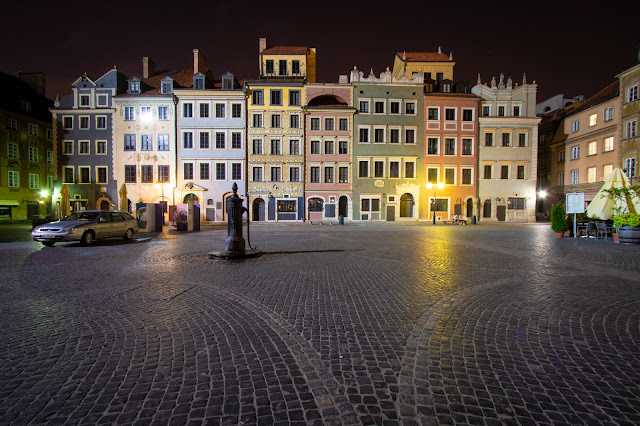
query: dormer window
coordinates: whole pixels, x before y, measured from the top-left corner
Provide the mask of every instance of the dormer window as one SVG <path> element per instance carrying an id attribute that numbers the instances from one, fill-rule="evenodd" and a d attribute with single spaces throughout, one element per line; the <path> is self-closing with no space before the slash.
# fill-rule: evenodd
<path id="1" fill-rule="evenodd" d="M 161 94 L 169 94 L 173 93 L 173 81 L 170 77 L 166 77 L 161 80 Z"/>
<path id="2" fill-rule="evenodd" d="M 205 78 L 203 74 L 201 73 L 195 73 L 193 79 L 193 88 L 196 90 L 204 90 L 205 88 Z"/>
<path id="3" fill-rule="evenodd" d="M 140 80 L 137 78 L 133 78 L 128 81 L 129 85 L 128 93 L 131 94 L 139 94 L 141 93 L 141 89 Z"/>
<path id="4" fill-rule="evenodd" d="M 234 77 L 231 73 L 226 73 L 226 74 L 222 76 L 222 86 L 223 90 L 232 90 L 233 88 L 233 83 Z"/>

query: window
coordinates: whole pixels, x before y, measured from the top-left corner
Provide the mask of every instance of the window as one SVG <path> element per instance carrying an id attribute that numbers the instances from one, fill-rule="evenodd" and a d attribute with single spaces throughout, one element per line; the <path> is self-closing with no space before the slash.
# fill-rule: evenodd
<path id="1" fill-rule="evenodd" d="M 635 101 L 638 99 L 638 85 L 630 86 L 627 90 L 627 103 Z"/>
<path id="2" fill-rule="evenodd" d="M 295 75 L 300 74 L 300 61 L 298 60 L 292 60 L 292 74 Z"/>
<path id="3" fill-rule="evenodd" d="M 572 122 L 572 131 L 573 133 L 578 132 L 579 128 L 579 122 L 580 121 L 576 120 Z"/>
<path id="4" fill-rule="evenodd" d="M 261 128 L 262 126 L 262 114 L 253 114 L 252 117 L 252 127 L 257 128 Z"/>
<path id="5" fill-rule="evenodd" d="M 325 130 L 329 131 L 333 131 L 334 129 L 334 119 L 332 118 L 325 118 Z"/>
<path id="6" fill-rule="evenodd" d="M 8 171 L 8 186 L 11 188 L 19 188 L 19 172 L 17 171 Z M 71 170 L 73 174 L 73 169 L 71 169 Z M 69 182 L 67 181 L 65 180 L 65 182 Z"/>
<path id="7" fill-rule="evenodd" d="M 634 119 L 633 121 L 630 121 L 625 124 L 625 135 L 626 139 L 628 139 L 636 137 L 636 131 L 637 123 Z"/>
<path id="8" fill-rule="evenodd" d="M 140 92 L 140 81 L 136 79 L 134 79 L 129 81 L 129 93 L 134 94 L 139 94 Z"/>
<path id="9" fill-rule="evenodd" d="M 148 134 L 144 134 L 142 135 L 141 136 L 141 151 L 153 151 L 152 135 Z"/>
<path id="10" fill-rule="evenodd" d="M 141 182 L 144 183 L 153 183 L 153 166 L 151 165 L 141 165 Z"/>
<path id="11" fill-rule="evenodd" d="M 157 135 L 158 145 L 158 151 L 169 151 L 169 135 L 167 134 L 159 134 Z"/>
<path id="12" fill-rule="evenodd" d="M 218 149 L 225 149 L 226 146 L 225 133 L 220 132 L 216 132 L 215 137 L 216 137 L 215 148 Z"/>
<path id="13" fill-rule="evenodd" d="M 558 162 L 565 162 L 565 152 L 566 151 L 562 150 L 558 152 Z"/>
<path id="14" fill-rule="evenodd" d="M 200 103 L 199 106 L 199 117 L 202 118 L 208 118 L 209 116 L 209 104 L 207 103 Z"/>
<path id="15" fill-rule="evenodd" d="M 590 183 L 595 183 L 596 181 L 596 167 L 590 167 L 588 168 L 587 169 L 587 182 Z"/>
<path id="16" fill-rule="evenodd" d="M 136 149 L 136 135 L 134 134 L 125 134 L 124 137 L 124 151 L 135 151 Z"/>
<path id="17" fill-rule="evenodd" d="M 400 114 L 400 102 L 398 101 L 390 101 L 390 114 Z"/>
<path id="18" fill-rule="evenodd" d="M 47 152 L 47 164 L 53 164 L 54 159 L 53 156 L 53 151 L 49 150 Z M 106 144 L 106 142 L 104 141 L 100 141 L 96 142 L 99 144 L 101 142 Z"/>
<path id="19" fill-rule="evenodd" d="M 415 163 L 413 162 L 405 162 L 405 178 L 409 179 L 413 179 L 415 176 Z"/>
<path id="20" fill-rule="evenodd" d="M 216 103 L 215 106 L 215 117 L 218 118 L 225 118 L 225 104 Z"/>
<path id="21" fill-rule="evenodd" d="M 29 161 L 32 162 L 37 162 L 38 160 L 38 148 L 33 147 L 29 147 Z"/>
<path id="22" fill-rule="evenodd" d="M 333 183 L 334 181 L 334 168 L 332 167 L 326 167 L 324 168 L 325 176 L 325 183 Z"/>
<path id="23" fill-rule="evenodd" d="M 191 103 L 187 103 L 183 104 L 183 117 L 186 118 L 192 118 L 193 116 L 193 104 Z"/>
<path id="24" fill-rule="evenodd" d="M 282 155 L 281 143 L 281 139 L 274 139 L 270 141 L 271 151 L 271 155 Z"/>
<path id="25" fill-rule="evenodd" d="M 310 168 L 310 183 L 320 183 L 320 167 L 314 166 Z"/>
<path id="26" fill-rule="evenodd" d="M 614 137 L 608 137 L 604 139 L 604 150 L 605 152 L 612 151 L 614 148 Z"/>
<path id="27" fill-rule="evenodd" d="M 290 167 L 289 172 L 289 181 L 292 182 L 299 182 L 300 180 L 300 168 L 298 167 Z"/>
<path id="28" fill-rule="evenodd" d="M 502 133 L 502 146 L 505 147 L 509 147 L 510 145 L 510 133 Z"/>
<path id="29" fill-rule="evenodd" d="M 325 142 L 324 153 L 329 155 L 334 154 L 334 141 L 330 140 L 326 140 Z"/>
<path id="30" fill-rule="evenodd" d="M 83 107 L 89 107 L 90 105 L 90 96 L 88 95 L 80 95 L 80 106 Z"/>
<path id="31" fill-rule="evenodd" d="M 124 121 L 134 121 L 135 119 L 135 107 L 133 106 L 124 106 Z"/>
<path id="32" fill-rule="evenodd" d="M 320 118 L 311 118 L 310 121 L 310 130 L 320 130 Z"/>
<path id="33" fill-rule="evenodd" d="M 455 121 L 456 119 L 456 109 L 454 108 L 446 108 L 445 111 L 445 120 L 450 121 Z"/>
<path id="34" fill-rule="evenodd" d="M 462 141 L 462 155 L 473 155 L 473 140 L 468 138 L 463 138 Z"/>
<path id="35" fill-rule="evenodd" d="M 485 146 L 489 147 L 493 146 L 493 134 L 491 133 L 485 133 Z"/>
<path id="36" fill-rule="evenodd" d="M 358 165 L 358 177 L 364 178 L 369 177 L 369 161 L 367 160 L 359 160 Z"/>
<path id="37" fill-rule="evenodd" d="M 445 138 L 445 155 L 455 155 L 456 153 L 456 140 L 453 138 Z"/>
<path id="38" fill-rule="evenodd" d="M 577 170 L 572 170 L 571 173 L 571 184 L 574 185 L 578 184 L 579 182 L 579 171 Z"/>
<path id="39" fill-rule="evenodd" d="M 517 168 L 517 179 L 525 179 L 525 166 L 523 165 L 518 165 Z"/>
<path id="40" fill-rule="evenodd" d="M 232 118 L 241 118 L 242 116 L 242 104 L 238 103 L 233 103 L 231 106 L 231 114 Z"/>
<path id="41" fill-rule="evenodd" d="M 473 110 L 471 109 L 463 109 L 462 112 L 462 121 L 469 122 L 473 121 Z"/>
<path id="42" fill-rule="evenodd" d="M 385 161 L 374 161 L 373 166 L 374 164 L 374 177 L 379 178 L 385 177 L 384 176 Z"/>
<path id="43" fill-rule="evenodd" d="M 29 188 L 32 189 L 39 189 L 39 174 L 29 173 Z"/>
<path id="44" fill-rule="evenodd" d="M 416 102 L 411 102 L 407 101 L 405 104 L 405 114 L 408 115 L 415 115 L 416 113 Z"/>
<path id="45" fill-rule="evenodd" d="M 438 155 L 439 153 L 439 139 L 437 138 L 428 138 L 427 154 L 430 155 Z"/>
<path id="46" fill-rule="evenodd" d="M 434 184 L 437 184 L 439 179 L 439 170 L 440 169 L 431 167 L 427 169 L 427 182 Z"/>
<path id="47" fill-rule="evenodd" d="M 449 199 L 434 199 L 436 200 L 432 200 L 435 204 L 433 211 L 438 212 L 448 212 L 449 210 L 448 203 Z"/>
<path id="48" fill-rule="evenodd" d="M 193 163 L 184 163 L 183 166 L 183 178 L 186 180 L 193 180 L 194 172 L 194 170 Z"/>
<path id="49" fill-rule="evenodd" d="M 486 105 L 482 107 L 482 116 L 486 117 L 490 116 L 490 106 Z"/>
<path id="50" fill-rule="evenodd" d="M 262 182 L 263 180 L 263 171 L 262 167 L 255 167 L 255 165 L 252 169 L 252 181 L 257 182 Z"/>
<path id="51" fill-rule="evenodd" d="M 501 179 L 508 179 L 509 177 L 509 166 L 505 165 L 502 165 L 501 168 Z"/>
<path id="52" fill-rule="evenodd" d="M 168 111 L 168 107 L 166 106 L 159 106 L 158 109 L 158 120 L 162 121 L 166 121 L 169 120 Z"/>
<path id="53" fill-rule="evenodd" d="M 258 139 L 254 139 L 252 142 L 252 146 L 253 148 L 252 153 L 255 155 L 262 155 L 263 153 L 263 147 L 262 140 Z"/>
<path id="54" fill-rule="evenodd" d="M 279 73 L 277 73 L 281 76 L 287 75 L 287 61 L 285 60 L 279 60 Z"/>
<path id="55" fill-rule="evenodd" d="M 90 154 L 90 150 L 89 146 L 90 142 L 88 141 L 79 141 L 79 154 L 83 154 L 86 155 Z"/>
<path id="56" fill-rule="evenodd" d="M 8 143 L 7 146 L 7 152 L 8 158 L 13 159 L 18 159 L 19 157 L 18 144 L 12 143 Z"/>
<path id="57" fill-rule="evenodd" d="M 519 133 L 518 136 L 518 146 L 521 147 L 526 147 L 526 136 L 528 136 L 524 133 Z"/>
<path id="58" fill-rule="evenodd" d="M 472 183 L 472 169 L 468 168 L 463 168 L 462 171 L 462 185 L 471 185 Z"/>
<path id="59" fill-rule="evenodd" d="M 557 182 L 558 186 L 563 186 L 564 184 L 564 176 L 565 176 L 564 172 L 559 172 L 558 174 L 558 178 Z"/>
<path id="60" fill-rule="evenodd" d="M 300 127 L 299 120 L 299 115 L 295 114 L 291 114 L 289 118 L 289 127 L 292 128 L 298 128 Z"/>
<path id="61" fill-rule="evenodd" d="M 390 143 L 399 143 L 400 141 L 400 129 L 390 129 Z"/>
<path id="62" fill-rule="evenodd" d="M 514 106 L 513 109 L 513 116 L 516 117 L 520 116 L 520 106 Z"/>
<path id="63" fill-rule="evenodd" d="M 263 90 L 253 90 L 252 93 L 252 105 L 263 105 L 264 103 L 263 94 Z"/>
<path id="64" fill-rule="evenodd" d="M 359 103 L 359 109 L 361 113 L 369 113 L 369 109 L 370 101 L 362 101 L 362 99 Z"/>
<path id="65" fill-rule="evenodd" d="M 271 170 L 271 181 L 274 182 L 280 182 L 281 180 L 281 168 L 279 167 L 271 167 L 270 172 Z"/>
<path id="66" fill-rule="evenodd" d="M 210 167 L 209 163 L 200 163 L 200 180 L 209 180 L 210 178 Z"/>
<path id="67" fill-rule="evenodd" d="M 96 179 L 97 183 L 102 184 L 106 184 L 107 182 L 107 167 L 99 166 L 100 167 L 96 167 Z"/>
<path id="68" fill-rule="evenodd" d="M 240 163 L 232 163 L 231 166 L 232 167 L 231 172 L 231 179 L 234 180 L 242 180 L 242 164 Z"/>
<path id="69" fill-rule="evenodd" d="M 589 117 L 589 126 L 592 127 L 597 125 L 597 114 L 591 114 Z"/>
<path id="70" fill-rule="evenodd" d="M 439 109 L 437 108 L 428 108 L 428 120 L 439 120 Z"/>
<path id="71" fill-rule="evenodd" d="M 377 128 L 375 129 L 374 130 L 374 143 L 384 143 L 385 141 L 385 129 L 383 128 Z"/>
<path id="72" fill-rule="evenodd" d="M 273 105 L 282 105 L 282 91 L 280 90 L 270 90 L 270 104 Z"/>
<path id="73" fill-rule="evenodd" d="M 374 101 L 374 113 L 377 114 L 384 114 L 385 112 L 385 101 Z"/>
<path id="74" fill-rule="evenodd" d="M 80 129 L 85 129 L 85 130 L 90 128 L 89 121 L 89 117 L 87 116 L 81 116 L 79 117 L 80 121 Z"/>
<path id="75" fill-rule="evenodd" d="M 136 166 L 134 165 L 125 165 L 125 182 L 128 183 L 135 183 L 136 181 Z"/>
<path id="76" fill-rule="evenodd" d="M 368 143 L 369 141 L 369 129 L 367 128 L 360 128 L 359 131 L 359 142 L 364 143 Z"/>
<path id="77" fill-rule="evenodd" d="M 636 163 L 635 158 L 625 158 L 623 162 L 624 167 L 624 171 L 627 177 L 631 179 L 632 177 L 636 176 Z"/>
<path id="78" fill-rule="evenodd" d="M 444 183 L 447 185 L 451 185 L 455 184 L 455 169 L 449 168 L 445 168 L 444 172 Z"/>
<path id="79" fill-rule="evenodd" d="M 498 106 L 498 116 L 502 117 L 505 116 L 505 106 Z"/>
<path id="80" fill-rule="evenodd" d="M 63 141 L 63 154 L 68 155 L 73 155 L 74 151 L 74 142 L 72 141 Z M 126 142 L 126 137 L 125 140 Z"/>
<path id="81" fill-rule="evenodd" d="M 400 162 L 396 161 L 390 161 L 389 166 L 390 166 L 389 171 L 389 177 L 392 178 L 399 178 L 400 176 L 400 171 L 399 173 L 400 167 Z"/>
<path id="82" fill-rule="evenodd" d="M 308 203 L 308 211 L 311 212 L 322 212 L 323 210 L 323 201 L 321 198 L 317 197 L 312 197 L 314 198 L 309 198 Z"/>
<path id="83" fill-rule="evenodd" d="M 266 60 L 265 63 L 265 70 L 266 74 L 274 74 L 274 61 L 272 60 Z"/>
<path id="84" fill-rule="evenodd" d="M 348 183 L 349 181 L 349 168 L 347 167 L 339 167 L 338 171 L 339 175 L 338 180 L 339 183 Z"/>
<path id="85" fill-rule="evenodd" d="M 339 141 L 339 154 L 348 154 L 348 142 L 346 141 Z"/>
<path id="86" fill-rule="evenodd" d="M 232 132 L 232 142 L 231 149 L 242 149 L 242 134 L 239 132 Z"/>
<path id="87" fill-rule="evenodd" d="M 281 118 L 280 114 L 272 114 L 271 117 L 271 127 L 274 128 L 280 128 L 281 126 Z"/>
<path id="88" fill-rule="evenodd" d="M 106 129 L 106 116 L 96 116 L 96 128 L 99 129 Z"/>
<path id="89" fill-rule="evenodd" d="M 209 142 L 210 134 L 207 132 L 201 132 L 199 135 L 200 141 L 199 148 L 202 149 L 209 149 Z"/>
<path id="90" fill-rule="evenodd" d="M 571 147 L 571 159 L 578 159 L 580 155 L 579 154 L 579 147 L 578 145 Z"/>
<path id="91" fill-rule="evenodd" d="M 188 149 L 193 149 L 193 133 L 191 132 L 183 132 L 183 148 Z"/>
<path id="92" fill-rule="evenodd" d="M 310 153 L 313 154 L 320 154 L 320 141 L 316 140 L 312 141 L 311 142 L 310 149 Z"/>
<path id="93" fill-rule="evenodd" d="M 339 121 L 339 130 L 342 131 L 348 131 L 349 129 L 349 120 L 346 118 L 340 118 Z"/>
<path id="94" fill-rule="evenodd" d="M 12 118 L 8 117 L 10 118 L 7 118 L 7 129 L 17 131 L 18 129 L 18 122 L 16 119 Z M 67 119 L 73 117 L 63 117 L 63 123 Z M 68 128 L 72 127 L 72 125 L 70 126 L 64 126 L 64 128 Z"/>
<path id="95" fill-rule="evenodd" d="M 525 198 L 519 198 L 509 197 L 507 200 L 507 205 L 508 209 L 517 210 L 525 210 Z"/>
<path id="96" fill-rule="evenodd" d="M 293 90 L 289 91 L 289 105 L 292 106 L 300 106 L 301 94 L 302 93 L 298 90 Z"/>
<path id="97" fill-rule="evenodd" d="M 415 130 L 413 129 L 405 129 L 405 143 L 408 144 L 415 144 Z"/>
<path id="98" fill-rule="evenodd" d="M 204 75 L 200 74 L 202 73 L 197 73 L 193 78 L 193 89 L 196 90 L 204 90 L 205 88 L 205 80 Z"/>
<path id="99" fill-rule="evenodd" d="M 614 117 L 614 109 L 613 107 L 609 107 L 604 110 L 604 122 L 612 120 Z"/>
<path id="100" fill-rule="evenodd" d="M 588 152 L 587 154 L 588 156 L 597 154 L 597 141 L 591 141 L 593 142 L 589 142 L 587 146 Z"/>
<path id="101" fill-rule="evenodd" d="M 492 179 L 492 166 L 490 165 L 484 165 L 484 179 Z"/>
<path id="102" fill-rule="evenodd" d="M 603 177 L 605 178 L 611 173 L 613 169 L 613 165 L 612 164 L 608 164 L 603 166 Z"/>
<path id="103" fill-rule="evenodd" d="M 216 163 L 216 180 L 225 180 L 226 178 L 226 164 L 224 163 Z"/>

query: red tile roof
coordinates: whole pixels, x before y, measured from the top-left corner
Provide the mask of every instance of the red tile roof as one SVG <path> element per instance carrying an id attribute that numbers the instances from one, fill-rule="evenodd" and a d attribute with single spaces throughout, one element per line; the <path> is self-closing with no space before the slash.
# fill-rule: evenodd
<path id="1" fill-rule="evenodd" d="M 589 108 L 613 98 L 619 96 L 619 82 L 620 81 L 616 80 L 585 101 L 582 105 L 573 110 L 569 115 L 572 115 L 578 112 L 583 111 Z"/>
<path id="2" fill-rule="evenodd" d="M 403 58 L 403 55 L 406 55 L 406 62 L 446 62 L 450 61 L 449 56 L 443 53 L 431 52 L 397 52 L 397 56 L 401 59 Z"/>
<path id="3" fill-rule="evenodd" d="M 272 54 L 293 55 L 305 55 L 308 51 L 308 47 L 302 46 L 275 46 L 266 49 L 261 52 L 261 54 Z"/>

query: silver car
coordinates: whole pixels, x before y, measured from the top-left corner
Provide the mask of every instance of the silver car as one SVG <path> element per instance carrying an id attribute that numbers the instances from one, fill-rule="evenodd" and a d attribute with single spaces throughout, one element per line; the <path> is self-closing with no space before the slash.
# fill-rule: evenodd
<path id="1" fill-rule="evenodd" d="M 128 213 L 115 211 L 88 210 L 76 212 L 57 221 L 37 226 L 32 230 L 31 235 L 34 240 L 41 242 L 46 246 L 53 246 L 56 242 L 71 241 L 79 241 L 83 245 L 91 244 L 95 240 L 116 237 L 121 237 L 126 240 L 130 240 L 139 229 L 136 218 Z"/>

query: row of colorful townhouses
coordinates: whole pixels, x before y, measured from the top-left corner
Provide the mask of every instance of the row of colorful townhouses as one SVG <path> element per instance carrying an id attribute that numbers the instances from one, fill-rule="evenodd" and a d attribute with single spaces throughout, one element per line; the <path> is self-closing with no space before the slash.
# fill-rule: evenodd
<path id="1" fill-rule="evenodd" d="M 70 211 L 89 209 L 117 209 L 135 212 L 137 203 L 179 203 L 199 203 L 202 222 L 226 221 L 225 201 L 235 181 L 240 196 L 246 199 L 251 220 L 259 221 L 369 221 L 446 221 L 457 215 L 484 221 L 528 222 L 547 216 L 551 204 L 566 192 L 595 190 L 609 169 L 623 164 L 633 176 L 639 148 L 635 130 L 639 111 L 637 97 L 640 69 L 638 65 L 622 73 L 613 84 L 589 100 L 553 98 L 536 110 L 536 84 L 499 77 L 486 83 L 454 82 L 454 57 L 440 52 L 397 52 L 392 67 L 377 75 L 354 69 L 335 83 L 316 83 L 316 48 L 294 46 L 268 46 L 265 38 L 259 40 L 259 78 L 240 81 L 230 72 L 215 77 L 200 50 L 193 50 L 193 68 L 160 71 L 149 57 L 143 58 L 141 75 L 127 76 L 114 68 L 95 80 L 84 74 L 72 84 L 71 94 L 57 98 L 53 104 L 45 99 L 43 74 L 2 75 L 3 91 L 19 91 L 12 104 L 0 106 L 8 126 L 0 134 L 0 221 L 60 215 L 63 189 L 69 189 Z"/>

